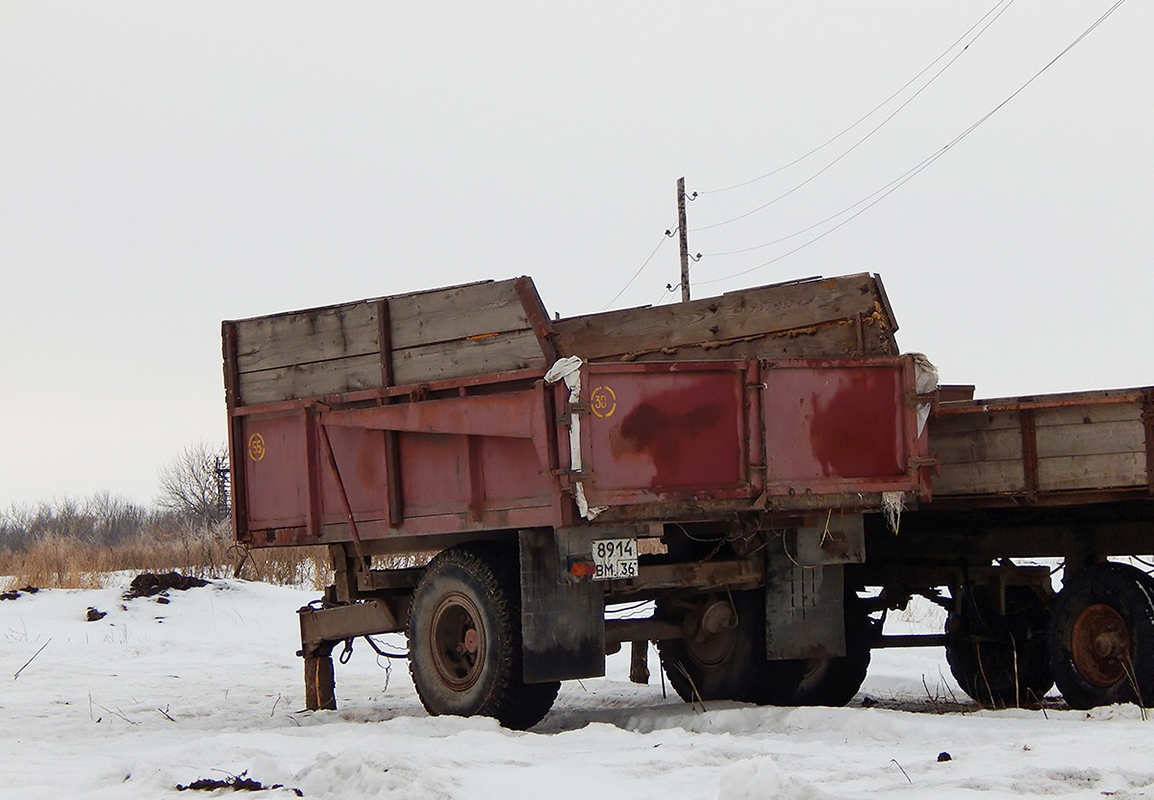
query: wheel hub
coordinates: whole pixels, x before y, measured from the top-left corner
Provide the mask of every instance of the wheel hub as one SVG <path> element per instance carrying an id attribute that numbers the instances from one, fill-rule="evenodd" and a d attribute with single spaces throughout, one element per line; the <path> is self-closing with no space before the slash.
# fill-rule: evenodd
<path id="1" fill-rule="evenodd" d="M 1087 607 L 1076 618 L 1073 625 L 1071 647 L 1073 662 L 1079 673 L 1089 682 L 1100 687 L 1109 687 L 1119 682 L 1126 676 L 1130 663 L 1131 637 L 1129 628 L 1124 618 L 1112 606 L 1099 603 Z"/>
<path id="2" fill-rule="evenodd" d="M 731 658 L 737 643 L 737 620 L 732 605 L 726 600 L 719 599 L 711 602 L 701 609 L 700 614 L 689 617 L 693 630 L 685 639 L 687 655 L 704 670 L 713 670 L 723 667 Z"/>
<path id="3" fill-rule="evenodd" d="M 432 616 L 431 627 L 432 662 L 441 681 L 454 691 L 464 691 L 476 683 L 482 671 L 485 640 L 484 631 L 480 624 L 481 616 L 479 611 L 469 598 L 459 593 L 451 593 L 442 598 Z"/>
<path id="4" fill-rule="evenodd" d="M 701 618 L 701 627 L 707 634 L 714 635 L 733 628 L 737 622 L 731 605 L 725 601 L 715 601 L 706 608 Z"/>

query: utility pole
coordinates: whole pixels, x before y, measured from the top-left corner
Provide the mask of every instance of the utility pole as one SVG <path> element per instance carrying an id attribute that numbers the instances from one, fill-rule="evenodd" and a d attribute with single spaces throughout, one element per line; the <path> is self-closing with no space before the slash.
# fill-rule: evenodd
<path id="1" fill-rule="evenodd" d="M 680 253 L 681 277 L 681 298 L 682 302 L 690 301 L 689 266 L 689 257 L 687 239 L 685 180 L 683 176 L 677 182 L 678 216 L 678 222 Z"/>

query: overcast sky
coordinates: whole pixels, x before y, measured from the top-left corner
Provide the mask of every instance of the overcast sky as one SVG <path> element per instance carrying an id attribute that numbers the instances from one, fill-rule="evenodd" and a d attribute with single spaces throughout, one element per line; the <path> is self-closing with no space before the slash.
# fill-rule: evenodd
<path id="1" fill-rule="evenodd" d="M 1154 384 L 1151 246 L 1154 4 L 1130 0 L 1000 110 L 916 176 L 852 220 L 837 216 L 933 156 L 1018 90 L 1113 6 L 1113 0 L 695 3 L 490 3 L 0 2 L 0 301 L 5 333 L 0 355 L 0 506 L 107 491 L 146 503 L 156 495 L 156 471 L 188 444 L 226 438 L 219 339 L 220 321 L 488 278 L 532 275 L 547 307 L 564 315 L 671 301 L 664 285 L 678 282 L 677 243 L 667 240 L 626 292 L 613 300 L 676 222 L 676 179 L 701 194 L 688 209 L 695 297 L 807 276 L 871 271 L 882 274 L 899 322 L 901 347 L 929 354 L 946 382 L 973 383 L 987 396 Z M 711 193 L 770 173 L 828 141 L 913 80 L 911 85 L 861 125 L 800 163 L 741 188 Z M 711 256 L 771 242 L 809 229 L 778 244 L 731 256 Z M 993 22 L 938 78 L 931 80 L 982 27 Z M 778 199 L 740 221 L 706 229 Z"/>

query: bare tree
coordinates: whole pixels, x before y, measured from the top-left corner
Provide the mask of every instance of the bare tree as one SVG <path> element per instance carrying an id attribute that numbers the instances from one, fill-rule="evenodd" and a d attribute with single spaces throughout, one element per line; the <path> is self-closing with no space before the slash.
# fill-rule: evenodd
<path id="1" fill-rule="evenodd" d="M 159 471 L 160 494 L 156 504 L 163 510 L 198 524 L 209 525 L 222 521 L 229 515 L 227 471 L 228 460 L 226 447 L 222 445 L 214 447 L 203 442 L 187 447 L 171 462 Z"/>
<path id="2" fill-rule="evenodd" d="M 85 499 L 65 498 L 40 502 L 36 507 L 15 505 L 6 511 L 0 511 L 0 548 L 21 552 L 34 542 L 51 537 L 62 537 L 96 545 L 113 545 L 139 535 L 154 519 L 154 513 L 123 498 L 102 492 Z"/>
<path id="3" fill-rule="evenodd" d="M 93 518 L 92 541 L 107 545 L 115 544 L 137 536 L 146 528 L 152 516 L 148 510 L 123 498 L 103 492 L 90 497 L 85 504 L 86 513 Z"/>

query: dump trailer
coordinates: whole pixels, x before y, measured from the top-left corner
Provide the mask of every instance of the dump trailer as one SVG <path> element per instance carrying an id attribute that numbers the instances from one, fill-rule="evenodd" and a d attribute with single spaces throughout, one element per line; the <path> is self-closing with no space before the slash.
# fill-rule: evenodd
<path id="1" fill-rule="evenodd" d="M 332 649 L 354 637 L 404 631 L 416 691 L 430 714 L 490 715 L 511 728 L 529 728 L 549 711 L 562 680 L 604 675 L 605 657 L 630 642 L 635 680 L 646 680 L 649 642 L 654 641 L 669 682 L 684 699 L 843 705 L 859 690 L 873 646 L 945 644 L 954 673 L 974 698 L 994 704 L 1023 703 L 1047 691 L 1052 674 L 1073 705 L 1154 696 L 1154 606 L 1144 572 L 1105 562 L 1106 556 L 1150 551 L 1150 391 L 978 402 L 955 387 L 938 389 L 932 365 L 921 356 L 897 354 L 895 321 L 879 276 L 858 274 L 769 286 L 668 306 L 552 320 L 529 278 L 482 282 L 222 324 L 236 539 L 247 547 L 326 545 L 336 576 L 322 599 L 299 611 L 307 707 L 336 708 Z M 881 616 L 920 594 L 951 609 L 942 636 L 882 637 Z M 1055 599 L 1048 567 L 1019 563 L 1036 556 L 1064 556 L 1068 586 Z M 618 618 L 605 609 L 627 602 L 654 609 L 646 618 Z"/>

